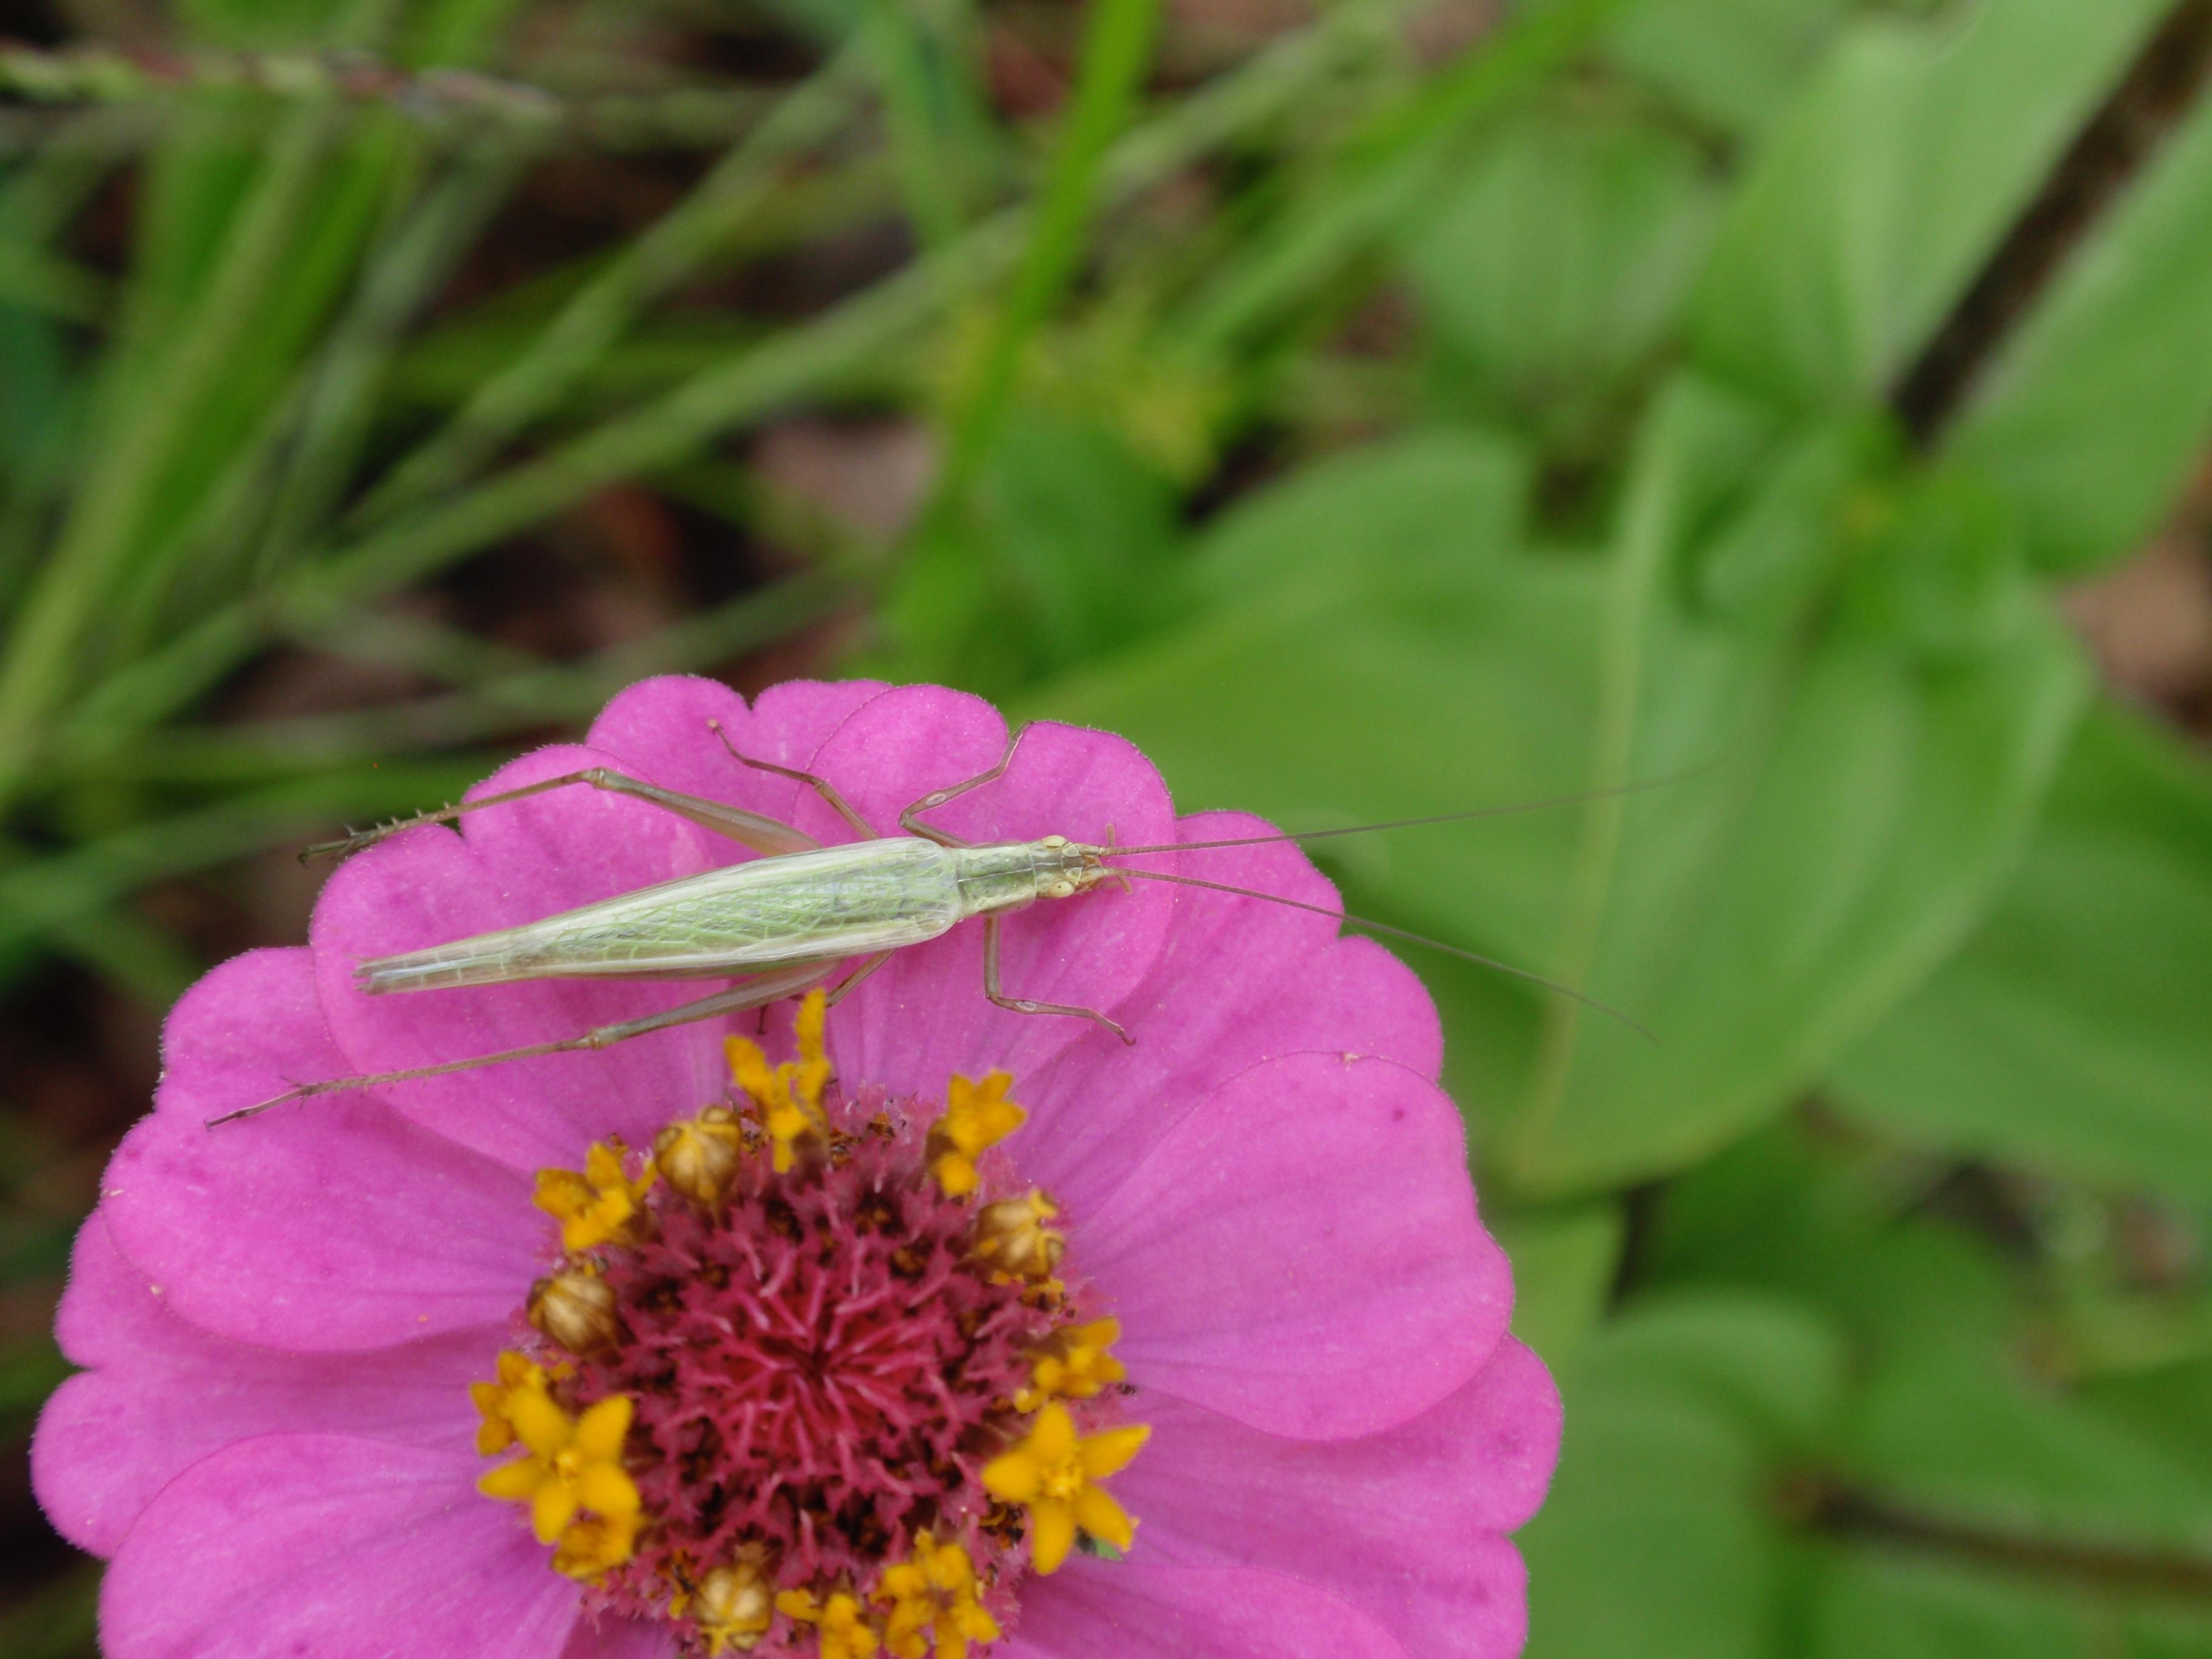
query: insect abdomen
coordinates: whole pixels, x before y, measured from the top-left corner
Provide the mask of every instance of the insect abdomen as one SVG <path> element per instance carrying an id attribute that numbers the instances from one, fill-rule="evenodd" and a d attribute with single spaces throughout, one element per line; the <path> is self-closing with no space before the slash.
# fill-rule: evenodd
<path id="1" fill-rule="evenodd" d="M 946 931 L 965 914 L 951 862 L 941 847 L 899 836 L 755 860 L 619 896 L 523 926 L 363 963 L 357 972 L 362 989 L 376 994 L 558 977 L 715 977 L 810 959 L 833 960 L 925 941 Z"/>

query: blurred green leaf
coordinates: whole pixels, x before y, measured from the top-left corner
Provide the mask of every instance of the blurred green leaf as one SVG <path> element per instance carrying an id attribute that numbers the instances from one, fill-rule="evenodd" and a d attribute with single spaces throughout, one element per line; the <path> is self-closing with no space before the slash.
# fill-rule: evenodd
<path id="1" fill-rule="evenodd" d="M 1228 605 L 1271 592 L 1308 592 L 1318 586 L 1341 588 L 1378 569 L 1467 567 L 1497 559 L 1523 539 L 1531 468 L 1527 453 L 1514 441 L 1476 428 L 1417 432 L 1389 442 L 1321 459 L 1243 501 L 1208 528 L 1194 566 L 1194 579 L 1216 603 Z"/>
<path id="2" fill-rule="evenodd" d="M 1182 538 L 1169 483 L 1104 432 L 1033 410 L 1006 423 L 977 481 L 978 516 L 1022 593 L 1031 627 L 1031 662 L 1048 670 L 1070 665 L 1140 636 L 1177 610 L 1182 574 L 1174 562 Z"/>
<path id="3" fill-rule="evenodd" d="M 1771 1497 L 1782 1470 L 1836 1411 L 1844 1380 L 1842 1345 L 1820 1322 L 1786 1305 L 1747 1297 L 1712 1296 L 1671 1299 L 1633 1310 L 1587 1345 L 1561 1378 L 1568 1428 L 1557 1476 L 1545 1507 L 1518 1537 L 1528 1563 L 1531 1620 L 1528 1659 L 1760 1659 L 1775 1650 L 1791 1575 L 1789 1544 Z"/>
<path id="4" fill-rule="evenodd" d="M 1696 391 L 1681 392 L 1653 422 L 1628 499 L 1609 599 L 1590 784 L 1612 787 L 1721 763 L 1706 780 L 1590 805 L 1553 944 L 1528 939 L 1510 951 L 1634 1013 L 1661 1033 L 1656 1045 L 1564 998 L 1547 1003 L 1545 1048 L 1503 1143 L 1516 1177 L 1544 1190 L 1584 1187 L 1680 1165 L 1785 1103 L 1843 1042 L 1909 990 L 1971 927 L 2026 834 L 2080 702 L 2082 676 L 2069 641 L 2027 603 L 2001 606 L 2018 624 L 1963 657 L 1863 622 L 1859 591 L 1903 548 L 1929 558 L 1948 527 L 1984 532 L 1980 521 L 1942 512 L 1899 544 L 1896 526 L 1929 516 L 1929 498 L 1913 480 L 1889 483 L 1847 430 L 1803 439 L 1771 463 L 1737 516 L 1699 522 L 1715 461 L 1728 461 L 1741 418 Z M 1680 602 L 1680 571 L 1700 567 L 1708 579 L 1735 571 L 1730 611 Z M 1462 929 L 1480 927 L 1480 881 L 1462 884 Z M 1940 631 L 1967 635 L 1987 599 L 1970 584 L 1968 616 Z"/>
<path id="5" fill-rule="evenodd" d="M 1848 403 L 1875 398 L 1933 331 L 2166 9 L 2166 0 L 2100 0 L 2094 5 L 2052 4 L 2047 0 L 1985 0 L 1958 19 L 1861 21 L 1844 34 L 1815 83 L 1785 118 L 1733 206 L 1696 297 L 1692 337 L 1703 368 L 1791 405 Z"/>
<path id="6" fill-rule="evenodd" d="M 2151 1554 L 2186 1553 L 2212 1539 L 2212 1487 L 2158 1448 L 2069 1398 L 2027 1386 L 1995 1370 L 1919 1364 L 1881 1365 L 1854 1412 L 1846 1455 L 1852 1480 L 1881 1492 L 1885 1504 L 2001 1537 L 2064 1539 L 2075 1545 Z"/>
<path id="7" fill-rule="evenodd" d="M 2185 1470 L 2199 1486 L 2212 1490 L 2212 1413 L 2204 1410 L 2204 1401 L 2212 1399 L 2212 1356 L 2120 1377 L 2094 1379 L 2081 1389 L 2082 1396 L 2108 1419 L 2124 1425 L 2137 1437 L 2158 1446 L 2164 1457 Z"/>
<path id="8" fill-rule="evenodd" d="M 1636 1271 L 1647 1288 L 1561 1370 L 1570 1430 L 1551 1501 L 1522 1535 L 1531 1565 L 1532 1655 L 1574 1659 L 1644 1655 L 2065 1655 L 2071 1659 L 2184 1651 L 2212 1593 L 2212 1468 L 2190 1418 L 2202 1367 L 2065 1392 L 2029 1379 L 2018 1364 L 2031 1307 L 1990 1241 L 1959 1218 L 1930 1215 L 1891 1155 L 1814 1125 L 1765 1133 L 1667 1190 Z"/>
<path id="9" fill-rule="evenodd" d="M 1780 117 L 1836 28 L 1858 8 L 1857 0 L 1644 0 L 1622 16 L 1606 44 L 1607 61 L 1649 82 L 1695 117 L 1731 137 L 1755 137 Z"/>
<path id="10" fill-rule="evenodd" d="M 1587 443 L 1594 421 L 1625 377 L 1645 365 L 1674 326 L 1706 245 L 1717 202 L 1698 150 L 1681 135 L 1622 118 L 1546 116 L 1510 128 L 1443 200 L 1432 204 L 1407 247 L 1407 269 L 1445 357 L 1439 368 L 1448 400 L 1491 413 L 1509 412 Z"/>
<path id="11" fill-rule="evenodd" d="M 2022 868 L 1981 929 L 1951 963 L 1840 1058 L 1831 1079 L 1842 1105 L 1896 1133 L 1919 1143 L 2029 1162 L 2206 1198 L 2212 1197 L 2212 1116 L 2205 1094 L 2212 1073 L 2212 1024 L 2204 1004 L 2206 964 L 2212 963 L 2212 769 L 2148 722 L 2108 706 L 2080 730 Z"/>
<path id="12" fill-rule="evenodd" d="M 1598 571 L 1585 561 L 1529 559 L 1516 543 L 1525 469 L 1510 447 L 1476 434 L 1419 434 L 1328 461 L 1240 504 L 1203 538 L 1192 580 L 1214 604 L 1194 622 L 1037 691 L 1024 707 L 1130 732 L 1161 766 L 1185 807 L 1246 807 L 1302 829 L 1520 801 L 1576 789 L 1589 721 Z M 1398 902 L 1409 892 L 1447 902 L 1469 878 L 1470 842 L 1486 864 L 1485 884 L 1512 893 L 1528 931 L 1540 930 L 1553 911 L 1557 817 L 1533 832 L 1504 820 L 1468 833 L 1415 832 L 1369 846 L 1338 843 L 1367 883 Z"/>
<path id="13" fill-rule="evenodd" d="M 2024 1286 L 1984 1240 L 1919 1208 L 1925 1172 L 1899 1168 L 1887 1150 L 1850 1141 L 1794 1115 L 1748 1137 L 1666 1187 L 1637 1263 L 1640 1280 L 1661 1291 L 1726 1288 L 1805 1304 L 1846 1334 L 1856 1348 L 1942 1368 L 1996 1366 L 2008 1358 L 2026 1316 Z"/>
<path id="14" fill-rule="evenodd" d="M 1304 828 L 1527 800 L 1719 770 L 1579 810 L 1393 837 L 1361 882 L 1393 919 L 1587 989 L 1658 1030 L 1659 1044 L 1560 996 L 1544 1000 L 1540 1042 L 1528 1073 L 1478 1084 L 1495 1170 L 1544 1194 L 1582 1190 L 1681 1165 L 1775 1110 L 1944 956 L 1974 922 L 2026 832 L 2081 697 L 2073 649 L 2041 611 L 2002 590 L 1993 636 L 1985 549 L 1960 552 L 1975 580 L 1905 585 L 1944 650 L 1863 623 L 1899 586 L 1891 562 L 1938 558 L 1952 537 L 1987 531 L 1942 492 L 1886 482 L 1881 453 L 1848 428 L 1814 434 L 1777 458 L 1762 450 L 1757 418 L 1708 393 L 1680 390 L 1651 428 L 1610 568 L 1498 543 L 1482 526 L 1511 522 L 1492 448 L 1467 447 L 1462 503 L 1393 483 L 1411 463 L 1403 446 L 1335 463 L 1239 510 L 1211 538 L 1199 580 L 1223 601 L 1174 639 L 1047 691 L 1044 706 L 1136 735 L 1190 804 L 1248 805 Z"/>
<path id="15" fill-rule="evenodd" d="M 2194 1607 L 2118 1604 L 2019 1572 L 2006 1573 L 1893 1550 L 1865 1550 L 1827 1559 L 1813 1583 L 1801 1650 L 1811 1659 L 1856 1659 L 1877 1652 L 1886 1659 L 2203 1659 L 2212 1650 L 2204 1635 L 2203 1613 Z"/>
<path id="16" fill-rule="evenodd" d="M 1614 1279 L 1626 1234 L 1626 1219 L 1618 1203 L 1601 1202 L 1521 1210 L 1492 1208 L 1484 1218 L 1507 1252 L 1513 1267 L 1515 1293 L 1513 1333 L 1556 1368 L 1571 1358 L 1601 1320 Z"/>
<path id="17" fill-rule="evenodd" d="M 2045 569 L 2075 571 L 2120 557 L 2140 544 L 2179 489 L 2212 431 L 2212 306 L 2206 303 L 2205 273 L 2212 268 L 2212 102 L 2204 103 L 2174 136 L 2092 240 L 2076 252 L 1955 428 L 1950 452 L 1984 470 L 2021 503 L 2032 558 Z"/>

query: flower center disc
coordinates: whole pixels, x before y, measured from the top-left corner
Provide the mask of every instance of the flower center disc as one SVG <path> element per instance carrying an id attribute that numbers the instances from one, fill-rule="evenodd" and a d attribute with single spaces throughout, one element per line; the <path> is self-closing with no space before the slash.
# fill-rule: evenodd
<path id="1" fill-rule="evenodd" d="M 1028 1282 L 982 1270 L 969 1256 L 974 1208 L 946 1196 L 921 1175 L 921 1135 L 885 1115 L 830 1157 L 778 1175 L 758 1156 L 743 1161 L 720 1212 L 706 1213 L 663 1187 L 647 1200 L 655 1234 L 611 1260 L 605 1273 L 627 1335 L 601 1356 L 576 1357 L 579 1401 L 624 1393 L 639 1401 L 629 1465 L 647 1511 L 659 1517 L 668 1544 L 702 1561 L 720 1560 L 749 1541 L 776 1545 L 787 1576 L 836 1581 L 864 1579 L 883 1564 L 893 1543 L 948 1522 L 980 1492 L 980 1468 L 1004 1446 L 994 1427 L 1030 1378 L 1030 1358 L 1060 1322 Z"/>
<path id="2" fill-rule="evenodd" d="M 969 1642 L 995 1640 L 1016 1614 L 1021 1579 L 1058 1568 L 1082 1533 L 1127 1549 L 1133 1524 L 1097 1482 L 1133 1456 L 1146 1431 L 1115 1425 L 1123 1398 L 1111 1319 L 1082 1320 L 1083 1287 L 1068 1274 L 1057 1209 L 1041 1192 L 1018 1190 L 998 1142 L 1024 1121 L 1005 1073 L 952 1081 L 944 1111 L 870 1087 L 844 1095 L 823 1056 L 819 995 L 801 1012 L 799 1061 L 773 1067 L 751 1042 L 731 1040 L 733 1099 L 663 1131 L 648 1161 L 609 1144 L 592 1147 L 585 1171 L 541 1171 L 537 1201 L 561 1221 L 565 1255 L 528 1304 L 538 1341 L 501 1358 L 498 1382 L 477 1385 L 483 1452 L 524 1451 L 480 1483 L 489 1495 L 524 1502 L 557 1569 L 584 1582 L 588 1612 L 673 1621 L 684 1652 L 862 1659 L 884 1646 L 898 1659 L 963 1659 Z"/>

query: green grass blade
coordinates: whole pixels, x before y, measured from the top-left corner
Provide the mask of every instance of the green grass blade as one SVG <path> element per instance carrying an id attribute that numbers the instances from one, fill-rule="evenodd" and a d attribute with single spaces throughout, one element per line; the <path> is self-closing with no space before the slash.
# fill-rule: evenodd
<path id="1" fill-rule="evenodd" d="M 514 362 L 484 381 L 448 424 L 403 462 L 368 495 L 353 519 L 357 526 L 374 526 L 453 489 L 559 400 L 627 331 L 645 305 L 688 276 L 772 196 L 787 162 L 823 142 L 852 118 L 861 90 L 857 52 L 849 47 L 784 100 L 752 134 L 732 149 L 678 206 L 635 241 L 571 300 Z"/>
<path id="2" fill-rule="evenodd" d="M 713 435 L 828 387 L 872 364 L 937 317 L 956 299 L 1010 267 L 1024 246 L 1028 214 L 1011 208 L 981 222 L 941 254 L 920 260 L 871 289 L 539 458 L 495 476 L 453 503 L 406 518 L 273 587 L 267 594 L 219 610 L 160 652 L 111 677 L 84 700 L 59 747 L 107 749 L 185 706 L 268 641 L 321 629 L 368 598 L 394 590 L 592 495 L 607 484 L 682 461 Z M 1327 20 L 1269 48 L 1115 144 L 1100 164 L 1106 201 L 1123 198 L 1174 173 L 1253 123 L 1282 112 L 1372 42 L 1368 24 L 1351 27 Z"/>

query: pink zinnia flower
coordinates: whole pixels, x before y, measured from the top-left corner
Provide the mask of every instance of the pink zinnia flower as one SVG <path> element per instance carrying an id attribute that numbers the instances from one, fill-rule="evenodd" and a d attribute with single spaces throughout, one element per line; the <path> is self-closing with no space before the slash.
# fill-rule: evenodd
<path id="1" fill-rule="evenodd" d="M 1457 1112 L 1437 1089 L 1440 1036 L 1430 999 L 1394 957 L 1312 913 L 1146 882 L 1032 908 L 1006 923 L 1006 989 L 1110 1012 L 1135 1038 L 987 1003 L 974 925 L 897 956 L 821 1022 L 820 1002 L 672 1029 L 624 1044 L 316 1099 L 211 1133 L 204 1121 L 301 1082 L 406 1067 L 575 1033 L 700 995 L 701 986 L 574 981 L 365 997 L 353 985 L 358 961 L 509 925 L 749 856 L 687 822 L 629 799 L 573 787 L 391 839 L 338 869 L 317 908 L 309 948 L 250 953 L 213 971 L 173 1012 L 156 1108 L 119 1149 L 79 1243 L 58 1333 L 78 1375 L 48 1405 L 33 1450 L 39 1496 L 64 1534 L 110 1560 L 100 1626 L 111 1659 L 664 1659 L 691 1655 L 1380 1659 L 1509 1656 L 1524 1636 L 1523 1571 L 1507 1534 L 1537 1506 L 1556 1454 L 1559 1407 L 1542 1364 L 1508 1335 L 1509 1268 L 1477 1218 Z M 987 704 L 941 689 L 797 684 L 744 703 L 714 684 L 672 678 L 633 687 L 576 747 L 539 750 L 487 782 L 489 792 L 598 763 L 795 823 L 827 843 L 852 833 L 803 787 L 734 764 L 710 719 L 745 753 L 830 777 L 872 823 L 999 758 L 1006 729 Z M 1176 819 L 1158 776 L 1127 743 L 1091 731 L 1038 726 L 1004 779 L 934 815 L 957 835 L 1150 844 L 1265 832 L 1229 814 Z M 1206 877 L 1333 908 L 1334 894 L 1293 845 L 1181 854 Z"/>

